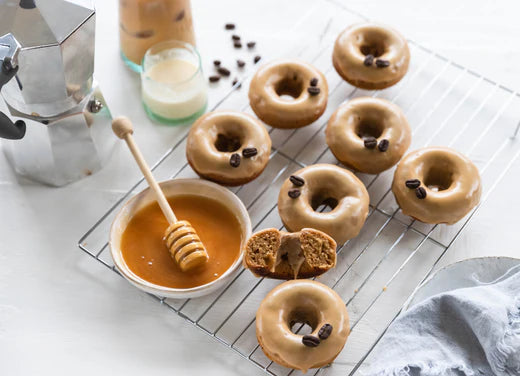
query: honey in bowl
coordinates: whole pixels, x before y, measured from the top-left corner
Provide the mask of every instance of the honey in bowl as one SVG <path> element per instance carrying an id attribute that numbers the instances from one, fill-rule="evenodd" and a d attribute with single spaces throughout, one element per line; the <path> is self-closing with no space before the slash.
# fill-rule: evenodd
<path id="1" fill-rule="evenodd" d="M 208 252 L 209 260 L 205 265 L 184 273 L 172 258 L 163 240 L 164 230 L 168 227 L 168 223 L 156 202 L 151 203 L 134 214 L 123 232 L 121 242 L 121 250 L 124 261 L 130 270 L 139 277 L 149 282 L 166 287 L 183 289 L 201 286 L 217 279 L 228 270 L 240 255 L 242 236 L 241 226 L 237 218 L 226 206 L 215 200 L 207 197 L 191 195 L 178 195 L 167 198 L 179 220 L 188 220 L 196 231 Z"/>

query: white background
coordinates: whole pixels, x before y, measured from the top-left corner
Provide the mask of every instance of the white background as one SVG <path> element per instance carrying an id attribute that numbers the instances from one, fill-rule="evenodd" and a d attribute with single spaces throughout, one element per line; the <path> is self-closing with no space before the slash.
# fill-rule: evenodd
<path id="1" fill-rule="evenodd" d="M 98 174 L 63 188 L 50 188 L 16 178 L 2 154 L 0 162 L 0 375 L 78 375 L 111 374 L 142 375 L 261 374 L 258 370 L 160 306 L 78 250 L 76 241 L 137 178 L 137 171 L 129 162 L 127 150 L 119 149 L 105 169 Z M 434 1 L 402 0 L 395 1 L 351 0 L 345 3 L 353 9 L 371 18 L 394 26 L 410 38 L 513 89 L 520 90 L 520 25 L 518 18 L 520 3 L 514 0 L 490 1 L 461 0 L 457 1 L 438 0 Z M 169 147 L 176 131 L 169 128 L 155 126 L 147 121 L 139 104 L 139 81 L 120 62 L 118 55 L 117 0 L 97 0 L 96 74 L 113 115 L 125 114 L 142 123 L 142 131 L 138 136 L 146 157 L 153 162 Z M 227 43 L 212 28 L 233 20 L 253 39 L 262 40 L 290 29 L 294 22 L 294 10 L 309 2 L 294 0 L 265 1 L 193 0 L 193 9 L 202 56 L 207 62 L 216 56 L 205 56 L 205 47 Z M 481 254 L 515 254 L 515 232 L 518 222 L 512 208 L 518 208 L 520 203 L 513 184 L 502 187 L 501 196 L 509 195 L 509 201 L 491 202 L 482 208 L 478 221 L 499 226 L 489 236 L 461 237 L 455 252 L 445 262 Z"/>

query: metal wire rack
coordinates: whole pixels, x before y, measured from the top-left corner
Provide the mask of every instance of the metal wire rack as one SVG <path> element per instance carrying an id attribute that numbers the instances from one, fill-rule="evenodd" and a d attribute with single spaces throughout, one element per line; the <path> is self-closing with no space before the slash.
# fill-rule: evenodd
<path id="1" fill-rule="evenodd" d="M 341 103 L 352 98 L 366 95 L 385 98 L 399 105 L 405 112 L 413 131 L 412 150 L 425 145 L 448 145 L 468 155 L 480 169 L 483 185 L 482 203 L 486 201 L 502 178 L 520 155 L 520 143 L 517 139 L 520 115 L 520 96 L 515 92 L 409 40 L 412 58 L 410 70 L 400 83 L 382 91 L 368 91 L 357 89 L 342 81 L 333 68 L 331 62 L 332 44 L 337 33 L 346 25 L 366 18 L 331 0 L 320 1 L 312 13 L 312 21 L 322 20 L 323 31 L 311 47 L 307 46 L 293 55 L 312 63 L 325 73 L 330 88 L 328 109 L 318 121 L 302 129 L 284 130 L 267 127 L 273 141 L 273 149 L 268 166 L 262 175 L 251 183 L 231 189 L 239 196 L 247 207 L 255 230 L 268 227 L 284 228 L 276 211 L 276 200 L 281 183 L 295 170 L 314 163 L 338 163 L 325 144 L 324 129 L 331 114 Z M 479 205 L 456 225 L 429 225 L 417 222 L 402 214 L 390 191 L 393 169 L 377 175 L 355 173 L 365 184 L 370 194 L 370 211 L 365 225 L 358 236 L 339 247 L 336 267 L 318 279 L 336 290 L 345 301 L 350 313 L 352 333 L 344 350 L 331 367 L 314 370 L 312 374 L 353 374 L 370 362 L 370 353 L 414 290 L 433 270 L 474 215 L 478 215 Z M 242 270 L 223 290 L 202 298 L 182 300 L 173 300 L 151 295 L 155 300 L 239 355 L 271 375 L 287 375 L 300 373 L 274 364 L 261 351 L 255 337 L 255 312 L 264 295 L 280 282 L 252 276 L 248 271 Z M 110 222 L 117 211 L 129 197 L 144 188 L 142 178 L 106 212 L 79 241 L 80 248 L 109 269 L 117 273 L 109 254 L 107 241 Z M 152 168 L 159 179 L 196 176 L 184 158 L 187 131 L 177 142 Z M 249 79 L 245 79 L 241 90 L 237 85 L 229 92 L 222 94 L 212 108 L 232 108 L 251 113 L 246 94 Z"/>

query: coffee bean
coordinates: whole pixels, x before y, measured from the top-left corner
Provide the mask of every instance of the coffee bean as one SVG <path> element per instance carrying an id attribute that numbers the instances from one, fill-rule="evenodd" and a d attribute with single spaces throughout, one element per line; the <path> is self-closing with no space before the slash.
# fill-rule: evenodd
<path id="1" fill-rule="evenodd" d="M 246 63 L 244 63 L 246 62 L 240 59 L 239 59 L 235 62 L 237 62 L 237 66 L 240 68 L 244 67 Z"/>
<path id="2" fill-rule="evenodd" d="M 237 153 L 233 153 L 230 158 L 230 162 L 229 162 L 232 167 L 235 168 L 239 167 L 241 160 L 241 158 L 239 154 Z"/>
<path id="3" fill-rule="evenodd" d="M 221 61 L 219 60 L 214 60 L 213 62 L 214 66 L 219 67 L 221 65 Z"/>
<path id="4" fill-rule="evenodd" d="M 227 77 L 230 75 L 230 72 L 227 68 L 223 67 L 219 67 L 217 70 L 220 75 Z"/>
<path id="5" fill-rule="evenodd" d="M 185 14 L 185 10 L 181 10 L 183 11 L 180 11 L 177 15 L 175 19 L 176 22 L 180 21 L 184 18 Z"/>
<path id="6" fill-rule="evenodd" d="M 418 179 L 409 179 L 408 181 L 407 179 L 405 183 L 406 187 L 407 187 L 411 189 L 415 189 L 419 187 L 421 184 L 420 180 Z"/>
<path id="7" fill-rule="evenodd" d="M 291 175 L 289 179 L 290 179 L 294 186 L 300 187 L 304 185 L 305 183 L 304 179 L 300 177 L 295 175 Z"/>
<path id="8" fill-rule="evenodd" d="M 415 189 L 415 191 L 417 198 L 421 199 L 425 199 L 427 195 L 427 193 L 424 187 L 419 187 Z"/>
<path id="9" fill-rule="evenodd" d="M 242 48 L 242 46 L 241 42 L 237 41 L 235 41 L 234 46 L 234 47 L 238 49 L 241 48 Z"/>
<path id="10" fill-rule="evenodd" d="M 310 82 L 310 86 L 314 87 L 317 86 L 318 82 L 318 78 L 315 77 L 311 79 Z"/>
<path id="11" fill-rule="evenodd" d="M 288 191 L 288 196 L 291 198 L 295 199 L 299 197 L 301 193 L 300 190 L 296 189 L 292 189 Z"/>
<path id="12" fill-rule="evenodd" d="M 257 155 L 258 152 L 256 148 L 252 147 L 248 148 L 244 148 L 242 152 L 243 157 L 248 158 L 250 158 L 256 155 Z"/>
<path id="13" fill-rule="evenodd" d="M 382 152 L 386 152 L 388 149 L 389 145 L 389 141 L 387 139 L 383 139 L 379 142 L 378 147 L 378 149 Z"/>
<path id="14" fill-rule="evenodd" d="M 233 36 L 232 34 L 232 40 L 237 41 L 238 41 L 242 38 L 238 35 L 234 34 Z"/>
<path id="15" fill-rule="evenodd" d="M 366 55 L 366 56 L 364 60 L 364 65 L 366 66 L 370 66 L 372 65 L 374 60 L 374 56 L 370 54 Z"/>
<path id="16" fill-rule="evenodd" d="M 320 340 L 319 338 L 312 335 L 304 335 L 302 338 L 302 342 L 305 346 L 312 347 L 316 347 L 320 344 Z"/>
<path id="17" fill-rule="evenodd" d="M 227 30 L 231 30 L 235 29 L 235 24 L 233 23 L 229 23 L 225 24 L 225 29 Z"/>
<path id="18" fill-rule="evenodd" d="M 380 68 L 384 68 L 389 66 L 390 64 L 390 62 L 388 60 L 378 59 L 376 61 L 376 66 Z"/>
<path id="19" fill-rule="evenodd" d="M 242 84 L 240 83 L 239 82 L 238 78 L 235 78 L 232 82 L 232 87 L 233 87 L 238 83 L 239 83 L 236 87 L 237 89 L 241 88 Z"/>
<path id="20" fill-rule="evenodd" d="M 259 62 L 261 60 L 261 56 L 260 55 L 256 55 L 254 58 L 254 60 L 253 60 L 255 64 Z"/>
<path id="21" fill-rule="evenodd" d="M 212 83 L 217 82 L 220 80 L 220 76 L 217 75 L 213 75 L 209 77 L 209 81 Z"/>
<path id="22" fill-rule="evenodd" d="M 377 139 L 374 137 L 367 137 L 365 138 L 364 139 L 364 144 L 365 148 L 372 149 L 374 149 L 377 145 Z"/>
<path id="23" fill-rule="evenodd" d="M 308 93 L 312 96 L 318 95 L 320 92 L 320 88 L 312 86 L 311 86 L 307 88 Z"/>
<path id="24" fill-rule="evenodd" d="M 326 339 L 331 335 L 333 328 L 331 324 L 327 323 L 326 322 L 319 330 L 318 335 L 321 340 L 325 340 Z"/>
<path id="25" fill-rule="evenodd" d="M 251 41 L 249 42 L 247 42 L 247 47 L 251 49 L 255 47 L 256 43 L 257 42 Z"/>

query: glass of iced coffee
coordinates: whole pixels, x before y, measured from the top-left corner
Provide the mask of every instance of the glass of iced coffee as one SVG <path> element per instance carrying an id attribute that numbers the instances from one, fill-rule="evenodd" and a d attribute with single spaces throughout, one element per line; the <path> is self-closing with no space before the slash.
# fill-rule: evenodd
<path id="1" fill-rule="evenodd" d="M 121 55 L 125 63 L 136 72 L 140 72 L 140 66 L 145 53 L 153 45 L 166 40 L 179 40 L 195 46 L 195 39 L 190 0 L 119 0 L 119 23 Z"/>

